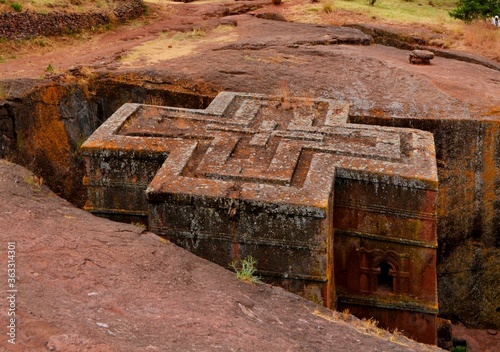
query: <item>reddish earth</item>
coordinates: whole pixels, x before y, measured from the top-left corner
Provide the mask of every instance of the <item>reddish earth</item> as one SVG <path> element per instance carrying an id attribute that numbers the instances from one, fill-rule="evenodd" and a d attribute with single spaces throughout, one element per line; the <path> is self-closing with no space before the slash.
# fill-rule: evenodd
<path id="1" fill-rule="evenodd" d="M 117 28 L 86 41 L 74 41 L 70 44 L 56 43 L 53 49 L 45 53 L 35 53 L 1 63 L 2 78 L 40 78 L 47 74 L 49 63 L 59 74 L 76 65 L 93 67 L 97 71 L 114 73 L 134 71 L 174 75 L 193 80 L 202 80 L 221 89 L 265 93 L 276 93 L 285 87 L 295 94 L 327 95 L 352 101 L 367 98 L 366 102 L 354 105 L 371 114 L 380 109 L 385 113 L 424 116 L 470 117 L 471 110 L 489 116 L 500 116 L 500 71 L 487 68 L 476 64 L 436 57 L 429 66 L 409 65 L 408 51 L 379 45 L 319 45 L 325 38 L 325 26 L 291 24 L 286 22 L 265 20 L 249 14 L 220 17 L 227 13 L 238 13 L 268 2 L 254 1 L 191 3 L 187 4 L 171 3 L 161 10 L 150 15 L 145 22 Z M 280 12 L 280 7 L 267 5 L 254 13 Z M 232 22 L 238 26 L 223 31 L 213 30 L 219 25 Z M 187 36 L 178 37 L 178 31 L 187 32 Z M 196 37 L 196 29 L 201 29 L 202 37 Z"/>
<path id="2" fill-rule="evenodd" d="M 290 350 L 387 351 L 424 350 L 428 348 L 384 333 L 368 332 L 363 323 L 346 324 L 341 317 L 276 288 L 263 285 L 250 286 L 234 279 L 233 274 L 158 239 L 139 228 L 95 218 L 73 207 L 34 183 L 30 175 L 18 167 L 2 162 L 0 170 L 0 235 L 5 246 L 8 241 L 17 241 L 18 285 L 16 346 L 7 345 L 4 333 L 0 350 L 24 351 L 51 350 L 55 351 L 256 350 Z M 323 96 L 349 100 L 353 104 L 356 114 L 467 118 L 473 114 L 490 118 L 500 118 L 500 71 L 465 62 L 436 57 L 428 67 L 408 64 L 408 51 L 377 45 L 321 45 L 328 27 L 292 24 L 261 19 L 245 14 L 222 17 L 222 15 L 265 3 L 256 13 L 279 12 L 281 8 L 260 1 L 195 4 L 170 4 L 149 16 L 145 22 L 117 28 L 86 41 L 56 42 L 55 47 L 44 53 L 37 51 L 0 64 L 1 79 L 39 78 L 46 75 L 49 63 L 59 74 L 74 66 L 87 66 L 103 73 L 141 72 L 153 77 L 175 77 L 208 83 L 220 90 Z M 499 334 L 455 329 L 459 337 L 471 340 L 471 351 L 493 351 L 500 343 Z M 193 28 L 201 28 L 204 36 L 198 38 Z M 176 37 L 177 31 L 187 31 L 188 37 Z M 219 24 L 238 24 L 234 27 L 224 26 L 214 30 Z M 6 269 L 5 255 L 0 264 Z M 0 309 L 7 310 L 5 299 Z"/>
<path id="3" fill-rule="evenodd" d="M 294 86 L 294 78 L 299 78 L 300 86 L 290 88 L 307 92 L 325 68 L 317 66 L 316 60 L 322 57 L 333 63 L 329 70 L 343 69 L 347 66 L 356 66 L 346 70 L 332 86 L 340 88 L 354 82 L 366 71 L 372 72 L 371 82 L 361 82 L 369 88 L 382 88 L 378 95 L 387 91 L 381 85 L 382 81 L 390 79 L 392 83 L 398 79 L 376 75 L 374 71 L 387 69 L 398 74 L 402 70 L 399 80 L 413 81 L 415 76 L 432 82 L 427 89 L 432 97 L 436 95 L 431 91 L 436 88 L 448 98 L 457 99 L 473 105 L 483 103 L 489 108 L 485 112 L 497 109 L 500 104 L 498 90 L 500 83 L 500 63 L 497 71 L 459 61 L 436 57 L 430 66 L 408 65 L 408 51 L 378 45 L 362 46 L 335 46 L 335 49 L 316 44 L 323 39 L 322 30 L 326 26 L 304 25 L 292 30 L 289 23 L 256 18 L 256 14 L 285 12 L 284 8 L 271 5 L 265 0 L 253 1 L 229 1 L 198 3 L 170 3 L 157 8 L 147 19 L 100 34 L 86 41 L 78 40 L 56 41 L 47 53 L 35 52 L 1 64 L 2 78 L 39 78 L 46 75 L 49 64 L 58 72 L 63 72 L 75 65 L 89 66 L 98 70 L 111 71 L 149 70 L 173 72 L 220 85 L 225 89 L 236 89 L 240 91 L 259 91 L 279 88 L 282 81 Z M 168 41 L 178 31 L 192 33 L 194 29 L 199 29 L 205 35 L 201 38 Z M 212 30 L 219 25 L 233 23 L 238 25 L 224 32 Z M 282 75 L 279 66 L 287 66 L 287 75 Z M 299 66 L 303 72 L 288 72 Z M 143 46 L 150 41 L 156 41 L 155 45 Z M 264 6 L 254 12 L 249 9 Z M 253 82 L 247 86 L 240 86 L 245 82 Z M 310 62 L 317 67 L 307 67 Z M 405 27 L 401 32 L 409 34 Z M 247 14 L 230 16 L 242 12 Z M 345 57 L 351 62 L 343 62 Z M 442 97 L 433 97 L 439 101 Z M 263 80 L 262 86 L 258 83 Z"/>

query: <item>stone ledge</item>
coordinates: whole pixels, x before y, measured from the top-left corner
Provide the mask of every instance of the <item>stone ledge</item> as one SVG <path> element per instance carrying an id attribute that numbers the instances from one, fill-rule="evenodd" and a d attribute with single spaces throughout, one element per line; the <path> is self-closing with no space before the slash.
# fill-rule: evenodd
<path id="1" fill-rule="evenodd" d="M 112 21 L 110 17 L 115 17 L 118 22 L 122 22 L 139 17 L 144 13 L 144 5 L 142 0 L 131 0 L 127 1 L 121 1 L 117 8 L 108 14 L 95 12 L 89 13 L 66 13 L 52 12 L 44 14 L 29 11 L 20 13 L 12 13 L 10 12 L 0 13 L 0 38 L 17 39 L 25 39 L 36 36 L 51 36 L 77 32 L 90 29 L 94 26 L 103 25 Z"/>

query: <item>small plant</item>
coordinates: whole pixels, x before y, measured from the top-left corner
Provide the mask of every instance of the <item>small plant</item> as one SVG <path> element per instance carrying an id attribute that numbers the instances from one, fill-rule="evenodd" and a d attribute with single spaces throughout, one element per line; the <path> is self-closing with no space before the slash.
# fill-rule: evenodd
<path id="1" fill-rule="evenodd" d="M 19 12 L 23 11 L 22 10 L 22 6 L 21 4 L 17 2 L 14 2 L 10 4 L 11 8 L 16 11 Z"/>
<path id="2" fill-rule="evenodd" d="M 42 184 L 43 186 L 43 179 L 42 177 L 38 177 L 34 175 L 33 176 L 29 176 L 24 178 L 24 182 L 32 187 L 32 190 L 35 192 L 39 192 L 41 189 Z"/>
<path id="3" fill-rule="evenodd" d="M 198 28 L 193 28 L 192 31 L 188 32 L 184 32 L 178 33 L 172 37 L 173 40 L 180 41 L 196 39 L 200 39 L 204 37 L 205 37 L 205 33 L 202 29 Z"/>
<path id="4" fill-rule="evenodd" d="M 215 27 L 213 31 L 219 33 L 226 33 L 231 31 L 234 30 L 235 26 L 232 24 L 225 24 L 223 25 L 219 25 L 216 27 Z"/>
<path id="5" fill-rule="evenodd" d="M 323 2 L 322 7 L 323 11 L 328 14 L 332 13 L 333 11 L 333 1 L 329 0 L 327 0 Z"/>
<path id="6" fill-rule="evenodd" d="M 256 267 L 257 261 L 256 259 L 249 255 L 245 259 L 241 260 L 241 264 L 239 266 L 237 260 L 229 264 L 234 269 L 236 273 L 236 277 L 241 280 L 252 284 L 260 281 L 260 277 L 254 275 L 256 271 Z"/>
<path id="7" fill-rule="evenodd" d="M 52 64 L 49 63 L 49 64 L 46 69 L 46 71 L 51 73 L 55 71 L 55 70 Z"/>
<path id="8" fill-rule="evenodd" d="M 350 315 L 350 313 L 349 309 L 346 309 L 342 311 L 342 319 L 345 321 L 347 321 Z"/>
<path id="9" fill-rule="evenodd" d="M 146 229 L 147 227 L 144 223 L 138 222 L 132 222 L 132 225 L 139 227 L 143 229 Z"/>
<path id="10" fill-rule="evenodd" d="M 336 322 L 338 319 L 337 313 L 332 311 L 331 314 L 332 315 L 323 313 L 324 310 L 320 310 L 317 308 L 311 313 L 314 315 L 322 318 L 328 321 L 332 322 Z"/>
<path id="11" fill-rule="evenodd" d="M 403 336 L 402 331 L 395 328 L 392 332 L 392 334 L 390 338 L 390 341 L 395 342 L 397 341 L 399 337 Z"/>

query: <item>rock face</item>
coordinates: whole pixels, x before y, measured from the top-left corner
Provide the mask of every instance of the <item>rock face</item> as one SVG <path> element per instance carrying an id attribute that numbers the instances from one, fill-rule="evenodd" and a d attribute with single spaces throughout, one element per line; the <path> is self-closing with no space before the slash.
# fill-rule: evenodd
<path id="1" fill-rule="evenodd" d="M 86 192 L 81 182 L 84 168 L 78 149 L 85 140 L 95 131 L 97 127 L 124 103 L 130 101 L 172 105 L 196 108 L 206 106 L 215 94 L 211 88 L 191 84 L 187 82 L 178 81 L 178 85 L 171 85 L 153 77 L 128 75 L 125 80 L 108 77 L 96 79 L 91 74 L 87 77 L 70 78 L 70 81 L 56 83 L 48 81 L 21 81 L 4 86 L 7 91 L 15 91 L 21 98 L 0 102 L 0 156 L 27 166 L 37 174 L 45 179 L 45 183 L 55 192 L 62 197 L 81 207 L 85 204 Z M 143 85 L 144 79 L 153 83 Z"/>
<path id="2" fill-rule="evenodd" d="M 16 69 L 39 78 L 49 61 L 57 68 L 84 62 L 93 66 L 95 56 L 105 56 L 111 67 L 102 66 L 94 81 L 87 87 L 92 96 L 87 98 L 84 87 L 67 83 L 35 80 L 0 81 L 0 98 L 8 92 L 12 97 L 0 102 L 0 153 L 34 170 L 56 192 L 82 207 L 85 200 L 82 183 L 83 169 L 78 148 L 96 127 L 126 102 L 198 108 L 205 108 L 219 91 L 227 90 L 275 94 L 283 89 L 283 81 L 293 95 L 308 95 L 349 101 L 351 105 L 349 121 L 360 124 L 415 128 L 431 132 L 434 136 L 438 161 L 439 187 L 438 208 L 438 275 L 440 314 L 449 319 L 465 321 L 474 327 L 500 327 L 500 297 L 489 292 L 494 285 L 476 284 L 482 282 L 494 282 L 494 273 L 500 272 L 499 254 L 500 214 L 500 104 L 498 63 L 489 65 L 479 56 L 443 49 L 427 68 L 408 64 L 408 47 L 404 51 L 380 45 L 333 45 L 337 43 L 370 44 L 370 37 L 352 29 L 263 20 L 250 16 L 239 15 L 224 18 L 239 23 L 233 29 L 235 42 L 213 45 L 201 40 L 197 50 L 189 55 L 148 64 L 141 61 L 135 69 L 118 65 L 112 58 L 124 48 L 129 50 L 137 37 L 151 38 L 166 28 L 174 28 L 186 17 L 166 16 L 140 27 L 134 27 L 134 32 L 114 31 L 103 36 L 103 40 L 80 46 L 81 52 L 60 51 L 37 62 L 46 62 L 40 72 L 30 69 L 29 59 L 2 63 L 6 77 L 17 77 Z M 190 21 L 196 24 L 204 14 L 202 1 L 196 13 L 189 7 Z M 62 125 L 69 137 L 60 139 L 47 137 Z M 476 258 L 460 262 L 454 252 Z M 42 132 L 37 133 L 35 126 L 43 126 Z M 461 245 L 468 249 L 467 253 L 460 250 Z M 179 8 L 194 4 L 177 4 Z M 456 72 L 460 72 L 460 80 L 456 80 Z"/>
<path id="3" fill-rule="evenodd" d="M 409 57 L 409 61 L 411 64 L 428 65 L 430 64 L 430 59 L 431 61 L 434 57 L 434 53 L 430 51 L 426 50 L 414 50 L 410 52 Z"/>
<path id="4" fill-rule="evenodd" d="M 436 230 L 437 174 L 432 135 L 416 130 L 381 128 L 347 124 L 348 104 L 330 100 L 289 99 L 221 92 L 206 110 L 195 110 L 126 104 L 101 126 L 82 146 L 86 167 L 85 183 L 89 190 L 89 199 L 85 208 L 97 214 L 118 218 L 147 216 L 150 229 L 197 254 L 224 266 L 250 255 L 257 259 L 259 274 L 276 278 L 275 282 L 330 307 L 350 308 L 360 316 L 375 317 L 383 326 L 401 329 L 421 342 L 436 343 Z"/>
<path id="5" fill-rule="evenodd" d="M 97 12 L 93 13 L 65 13 L 53 12 L 44 14 L 29 11 L 20 13 L 12 13 L 10 12 L 0 13 L 0 38 L 19 39 L 24 39 L 36 36 L 49 36 L 73 33 L 78 33 L 84 30 L 116 21 L 122 22 L 139 17 L 144 13 L 144 5 L 142 0 L 122 0 L 117 2 L 116 8 L 110 14 L 106 14 Z"/>

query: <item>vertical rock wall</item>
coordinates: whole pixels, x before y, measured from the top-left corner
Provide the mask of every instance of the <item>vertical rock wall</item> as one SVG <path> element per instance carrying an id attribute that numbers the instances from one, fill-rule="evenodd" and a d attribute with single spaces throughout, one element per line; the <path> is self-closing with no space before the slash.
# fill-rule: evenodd
<path id="1" fill-rule="evenodd" d="M 497 284 L 500 280 L 500 256 L 498 248 L 500 240 L 500 122 L 486 118 L 478 120 L 378 118 L 363 116 L 352 116 L 350 122 L 422 129 L 434 133 L 438 163 L 439 180 L 438 227 L 439 244 L 438 253 L 438 282 L 440 315 L 460 320 L 471 326 L 499 328 L 500 324 L 499 314 L 500 300 Z M 96 128 L 125 102 L 133 102 L 199 108 L 206 107 L 217 92 L 213 87 L 150 75 L 127 74 L 118 76 L 101 76 L 84 85 L 43 81 L 1 82 L 0 99 L 0 157 L 9 158 L 35 171 L 54 190 L 65 198 L 80 206 L 84 203 L 84 192 L 82 184 L 83 166 L 77 148 Z"/>
<path id="2" fill-rule="evenodd" d="M 416 128 L 432 132 L 435 138 L 439 180 L 438 223 L 438 284 L 440 315 L 449 318 L 458 319 L 470 326 L 496 328 L 500 327 L 500 293 L 497 287 L 500 279 L 500 121 L 481 118 L 474 120 L 442 119 L 420 119 L 357 117 L 351 117 L 352 122 L 381 125 Z"/>
<path id="3" fill-rule="evenodd" d="M 188 106 L 198 108 L 205 107 L 216 93 L 210 87 L 193 85 L 185 82 L 170 83 L 156 80 L 147 76 L 106 77 L 96 78 L 89 74 L 84 77 L 68 77 L 56 83 L 48 81 L 25 81 L 22 89 L 12 83 L 3 83 L 4 90 L 10 92 L 8 97 L 0 100 L 0 157 L 7 158 L 28 168 L 44 179 L 45 183 L 55 192 L 64 198 L 79 206 L 83 206 L 86 200 L 85 191 L 82 182 L 84 167 L 79 151 L 80 146 L 118 107 L 127 102 L 147 103 L 157 105 Z"/>

